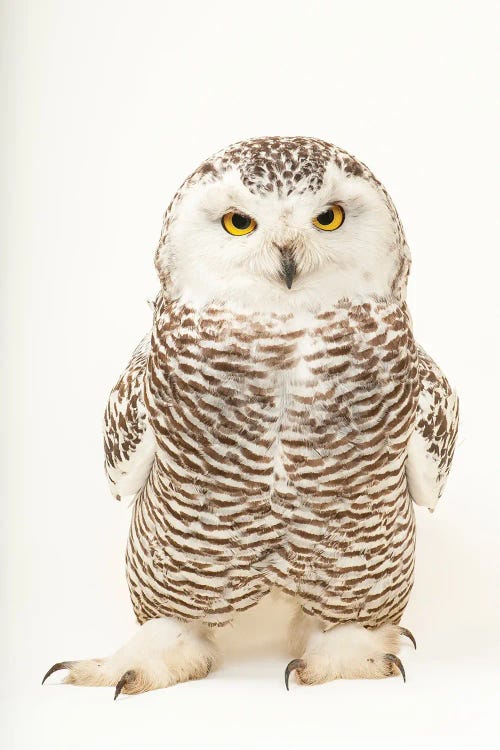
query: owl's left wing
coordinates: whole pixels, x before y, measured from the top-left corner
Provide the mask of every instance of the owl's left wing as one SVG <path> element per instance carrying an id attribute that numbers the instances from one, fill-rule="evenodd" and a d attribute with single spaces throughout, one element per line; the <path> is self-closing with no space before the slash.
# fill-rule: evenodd
<path id="1" fill-rule="evenodd" d="M 410 496 L 416 504 L 425 506 L 433 510 L 442 494 L 449 472 L 454 452 L 458 427 L 458 397 L 440 369 L 421 347 L 418 348 L 420 388 L 415 427 L 409 442 L 406 466 L 406 474 Z"/>

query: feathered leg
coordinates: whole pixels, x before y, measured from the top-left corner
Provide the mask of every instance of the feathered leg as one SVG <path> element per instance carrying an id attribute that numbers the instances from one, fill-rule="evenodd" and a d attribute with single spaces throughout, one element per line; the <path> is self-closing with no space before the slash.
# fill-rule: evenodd
<path id="1" fill-rule="evenodd" d="M 295 618 L 292 624 L 291 637 L 292 647 L 300 656 L 289 663 L 285 671 L 285 682 L 287 689 L 291 673 L 295 672 L 298 682 L 305 684 L 316 684 L 343 678 L 381 678 L 399 674 L 406 681 L 405 669 L 398 656 L 402 636 L 408 638 L 416 649 L 416 642 L 410 631 L 398 625 L 388 623 L 373 629 L 366 628 L 358 623 L 349 623 L 336 626 L 328 630 L 324 630 L 310 618 L 301 614 Z"/>
<path id="2" fill-rule="evenodd" d="M 70 670 L 64 681 L 69 684 L 92 686 L 115 686 L 115 700 L 121 692 L 132 694 L 169 686 L 185 681 L 205 677 L 216 663 L 216 649 L 207 628 L 200 623 L 186 624 L 171 618 L 158 618 L 146 622 L 128 643 L 109 658 L 60 662 L 51 667 L 43 679 L 43 683 L 52 673 L 61 669 Z"/>

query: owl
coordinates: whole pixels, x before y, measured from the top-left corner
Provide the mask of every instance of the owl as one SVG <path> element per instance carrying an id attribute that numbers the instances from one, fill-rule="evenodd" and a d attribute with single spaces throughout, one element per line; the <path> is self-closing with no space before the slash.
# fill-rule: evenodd
<path id="1" fill-rule="evenodd" d="M 399 625 L 412 589 L 415 554 L 414 503 L 433 509 L 441 496 L 454 451 L 458 419 L 458 399 L 438 366 L 415 341 L 405 299 L 410 257 L 401 222 L 387 191 L 364 164 L 340 148 L 315 138 L 267 137 L 235 143 L 201 164 L 184 182 L 167 209 L 155 261 L 161 288 L 154 303 L 152 330 L 139 345 L 110 396 L 105 415 L 105 469 L 115 498 L 133 497 L 133 511 L 126 555 L 126 574 L 139 629 L 127 644 L 107 658 L 58 662 L 46 673 L 67 669 L 66 681 L 78 685 L 107 685 L 129 695 L 205 676 L 219 663 L 215 632 L 273 591 L 293 604 L 289 637 L 292 658 L 284 675 L 306 686 L 339 678 L 379 678 L 406 673 L 398 655 L 402 635 L 416 642 L 410 631 Z"/>

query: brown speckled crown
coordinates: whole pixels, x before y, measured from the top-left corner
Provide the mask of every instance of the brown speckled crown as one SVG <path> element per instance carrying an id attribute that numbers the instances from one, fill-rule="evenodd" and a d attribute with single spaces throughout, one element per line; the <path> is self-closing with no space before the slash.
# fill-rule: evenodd
<path id="1" fill-rule="evenodd" d="M 243 183 L 254 193 L 276 192 L 279 196 L 287 196 L 294 192 L 317 191 L 322 187 L 325 171 L 328 165 L 332 161 L 347 174 L 352 174 L 374 180 L 375 179 L 367 167 L 346 152 L 322 140 L 303 137 L 273 137 L 257 138 L 233 144 L 202 164 L 191 176 L 196 180 L 200 174 L 210 173 L 218 177 L 226 170 L 237 167 Z"/>

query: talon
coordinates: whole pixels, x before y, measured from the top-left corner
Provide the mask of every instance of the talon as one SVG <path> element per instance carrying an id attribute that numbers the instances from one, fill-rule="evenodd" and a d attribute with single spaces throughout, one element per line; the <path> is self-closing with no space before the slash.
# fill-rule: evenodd
<path id="1" fill-rule="evenodd" d="M 43 679 L 41 684 L 43 685 L 49 676 L 55 672 L 64 669 L 70 669 L 74 662 L 70 661 L 64 661 L 55 664 L 48 670 Z"/>
<path id="2" fill-rule="evenodd" d="M 302 659 L 295 659 L 290 661 L 285 670 L 285 685 L 287 690 L 289 690 L 289 677 L 292 671 L 297 670 L 301 670 L 305 668 L 306 664 Z"/>
<path id="3" fill-rule="evenodd" d="M 409 638 L 413 644 L 416 651 L 417 647 L 416 641 L 411 631 L 406 628 L 402 627 L 398 627 L 401 634 Z"/>
<path id="4" fill-rule="evenodd" d="M 122 676 L 116 686 L 114 697 L 114 700 L 116 700 L 125 685 L 136 677 L 136 672 L 133 670 L 127 670 Z"/>
<path id="5" fill-rule="evenodd" d="M 405 670 L 401 661 L 398 657 L 393 654 L 385 654 L 385 660 L 395 665 L 401 674 L 403 678 L 404 682 L 406 682 Z"/>

